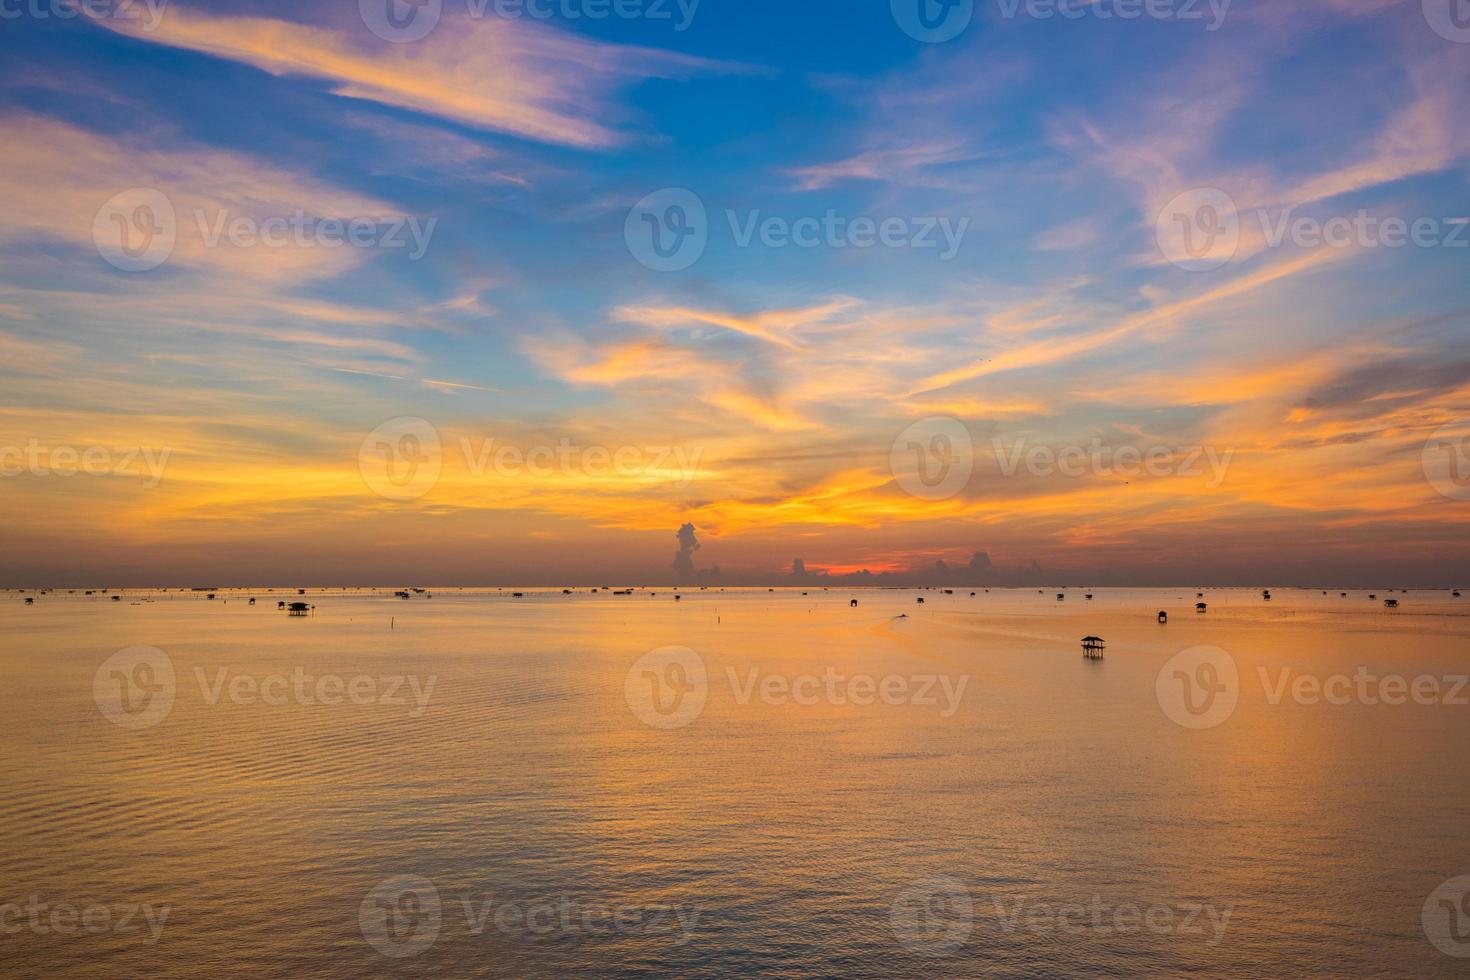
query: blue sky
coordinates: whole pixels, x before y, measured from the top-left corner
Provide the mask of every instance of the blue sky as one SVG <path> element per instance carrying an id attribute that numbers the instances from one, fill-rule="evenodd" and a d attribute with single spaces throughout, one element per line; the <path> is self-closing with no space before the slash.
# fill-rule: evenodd
<path id="1" fill-rule="evenodd" d="M 1464 533 L 1466 493 L 1448 454 L 1466 449 L 1467 91 L 1470 37 L 1451 16 L 1461 0 L 1070 4 L 979 2 L 953 39 L 911 37 L 906 3 L 699 2 L 688 15 L 585 18 L 598 0 L 562 0 L 549 18 L 511 18 L 455 0 L 416 9 L 392 0 L 399 24 L 434 26 L 417 40 L 393 35 L 385 0 L 317 4 L 201 2 L 96 6 L 86 17 L 30 0 L 0 9 L 0 80 L 11 212 L 0 235 L 0 371 L 8 446 L 169 450 L 162 478 L 56 477 L 58 467 L 27 461 L 0 491 L 38 520 L 7 532 L 20 581 L 66 574 L 76 548 L 113 575 L 172 581 L 226 560 L 245 576 L 280 577 L 303 534 L 315 542 L 307 568 L 321 578 L 380 577 L 402 564 L 472 582 L 592 577 L 667 578 L 677 528 L 696 526 L 701 567 L 730 581 L 780 580 L 799 556 L 808 568 L 920 578 L 983 555 L 995 580 L 1041 575 L 1123 583 L 1204 574 L 1225 582 L 1328 577 L 1346 564 L 1440 585 L 1470 569 L 1439 543 Z M 647 464 L 607 475 L 563 460 L 551 474 L 466 458 L 487 440 L 525 452 L 555 444 L 633 451 Z M 424 421 L 436 479 L 417 495 L 378 492 L 364 455 L 400 443 L 406 419 Z M 677 268 L 661 269 L 638 235 L 678 200 L 704 211 Z M 168 254 L 133 269 L 102 239 L 162 210 L 171 210 Z M 905 470 L 909 444 L 940 450 L 970 476 L 942 493 Z M 1016 446 L 1089 450 L 1081 470 L 1003 465 Z M 1129 480 L 1114 458 L 1125 447 L 1173 461 Z M 334 221 L 373 225 L 359 245 L 327 245 Z M 1185 465 L 1196 448 L 1230 461 L 1218 478 Z M 295 219 L 297 238 L 267 244 L 258 231 Z"/>

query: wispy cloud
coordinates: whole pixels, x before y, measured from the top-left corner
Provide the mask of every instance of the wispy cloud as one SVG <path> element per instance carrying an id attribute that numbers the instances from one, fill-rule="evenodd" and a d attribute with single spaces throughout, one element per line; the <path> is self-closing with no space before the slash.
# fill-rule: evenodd
<path id="1" fill-rule="evenodd" d="M 376 102 L 542 142 L 592 148 L 615 146 L 628 138 L 612 122 L 622 114 L 613 99 L 618 92 L 648 78 L 674 78 L 734 68 L 705 59 L 653 49 L 615 46 L 591 41 L 531 23 L 492 17 L 446 19 L 431 36 L 413 44 L 394 44 L 374 38 L 363 29 L 349 30 L 267 18 L 222 16 L 173 4 L 157 28 L 148 32 L 135 22 L 112 17 L 102 24 L 136 39 L 195 51 L 247 64 L 278 76 L 324 79 L 339 96 Z"/>

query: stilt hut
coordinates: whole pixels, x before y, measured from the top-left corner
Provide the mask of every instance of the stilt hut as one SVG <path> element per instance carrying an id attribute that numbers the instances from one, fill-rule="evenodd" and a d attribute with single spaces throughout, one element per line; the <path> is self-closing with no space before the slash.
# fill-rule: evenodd
<path id="1" fill-rule="evenodd" d="M 1104 639 L 1094 635 L 1090 635 L 1082 638 L 1082 647 L 1084 652 L 1084 656 L 1093 659 L 1102 658 L 1105 646 Z"/>

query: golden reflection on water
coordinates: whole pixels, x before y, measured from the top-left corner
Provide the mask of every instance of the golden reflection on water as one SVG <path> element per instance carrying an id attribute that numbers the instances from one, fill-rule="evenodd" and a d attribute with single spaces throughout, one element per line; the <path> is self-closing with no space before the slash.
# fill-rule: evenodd
<path id="1" fill-rule="evenodd" d="M 1470 706 L 1269 703 L 1278 672 L 1455 676 L 1470 672 L 1470 608 L 1443 593 L 1409 593 L 1392 612 L 1356 593 L 1211 591 L 1206 615 L 1193 612 L 1194 590 L 1099 590 L 1094 601 L 1021 591 L 894 592 L 698 591 L 620 596 L 527 589 L 525 593 L 441 590 L 403 602 L 384 592 L 313 592 L 314 615 L 294 620 L 274 608 L 290 592 L 129 594 L 124 602 L 51 593 L 27 608 L 15 593 L 0 597 L 10 750 L 5 754 L 0 903 L 169 908 L 156 943 L 147 931 L 36 928 L 22 907 L 1 939 L 9 959 L 38 974 L 191 976 L 206 972 L 350 976 L 443 971 L 458 976 L 642 973 L 907 976 L 1302 972 L 1443 974 L 1456 965 L 1425 938 L 1419 914 L 1432 888 L 1470 870 L 1463 760 L 1470 745 Z M 1203 644 L 1225 649 L 1240 669 L 1239 705 L 1221 725 L 1196 731 L 1173 723 L 1159 703 L 1155 679 L 1171 656 Z M 137 729 L 112 723 L 94 698 L 94 675 L 111 654 L 140 644 L 162 650 L 175 670 L 174 703 L 160 722 Z M 703 709 L 679 727 L 641 723 L 624 687 L 638 658 L 668 644 L 690 649 L 708 678 Z M 425 905 L 387 903 L 367 914 L 380 882 L 407 874 L 432 882 L 438 905 L 432 942 L 402 959 L 384 955 L 367 934 L 393 927 L 388 948 L 429 918 Z M 1067 928 L 1051 913 L 1067 907 L 1166 909 L 1176 927 Z M 906 684 L 898 703 L 852 703 L 853 677 Z M 496 924 L 495 909 L 545 908 L 551 930 Z M 1108 640 L 1102 661 L 1083 660 L 1078 638 L 1091 632 Z M 649 928 L 650 908 L 687 914 L 678 930 Z M 314 703 L 320 677 L 341 678 L 335 704 Z M 607 927 L 616 909 L 641 926 Z M 1202 909 L 1225 918 L 1219 935 Z"/>

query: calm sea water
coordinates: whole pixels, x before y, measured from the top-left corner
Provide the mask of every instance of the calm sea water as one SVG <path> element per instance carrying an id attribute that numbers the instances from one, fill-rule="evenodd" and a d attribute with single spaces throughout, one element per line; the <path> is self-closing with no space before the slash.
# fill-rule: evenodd
<path id="1" fill-rule="evenodd" d="M 1470 603 L 1443 592 L 1396 593 L 1399 609 L 1354 592 L 1210 590 L 1199 614 L 1194 590 L 1045 591 L 686 591 L 681 595 L 436 590 L 424 595 L 284 589 L 195 594 L 0 596 L 1 705 L 7 725 L 0 838 L 0 942 L 6 974 L 24 976 L 870 976 L 1465 975 L 1470 960 L 1470 858 L 1470 687 Z M 1101 660 L 1080 656 L 1086 633 L 1107 641 Z M 288 617 L 277 601 L 312 603 L 308 617 Z"/>

